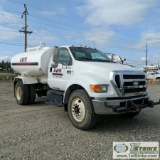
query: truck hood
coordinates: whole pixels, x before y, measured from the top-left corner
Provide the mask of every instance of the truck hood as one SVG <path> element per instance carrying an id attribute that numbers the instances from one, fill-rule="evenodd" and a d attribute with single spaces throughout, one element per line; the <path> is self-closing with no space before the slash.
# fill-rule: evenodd
<path id="1" fill-rule="evenodd" d="M 76 71 L 81 72 L 85 73 L 83 72 L 87 71 L 85 72 L 92 72 L 97 73 L 95 72 L 102 74 L 100 73 L 104 74 L 115 71 L 120 72 L 124 71 L 127 72 L 132 72 L 132 73 L 134 72 L 142 74 L 144 73 L 145 75 L 145 73 L 135 68 L 128 66 L 116 63 L 106 62 L 90 62 L 86 61 L 84 62 L 80 61 L 76 61 L 75 65 L 74 66 Z"/>

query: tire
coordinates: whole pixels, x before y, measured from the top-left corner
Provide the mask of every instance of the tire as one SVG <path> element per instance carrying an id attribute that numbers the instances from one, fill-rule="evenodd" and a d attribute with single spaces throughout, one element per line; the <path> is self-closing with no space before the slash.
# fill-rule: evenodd
<path id="1" fill-rule="evenodd" d="M 36 95 L 36 91 L 35 86 L 31 84 L 32 85 L 27 86 L 29 87 L 29 91 L 30 95 L 28 96 L 30 96 L 29 100 L 29 104 L 33 104 L 35 101 Z"/>
<path id="2" fill-rule="evenodd" d="M 130 112 L 122 114 L 121 115 L 126 118 L 132 118 L 138 115 L 141 111 L 141 110 L 134 112 Z"/>
<path id="3" fill-rule="evenodd" d="M 160 80 L 160 77 L 155 78 L 158 80 Z"/>
<path id="4" fill-rule="evenodd" d="M 27 105 L 29 102 L 29 90 L 28 85 L 22 83 L 22 81 L 18 81 L 20 82 L 16 83 L 15 90 L 15 96 L 17 103 L 17 104 L 22 105 Z"/>
<path id="5" fill-rule="evenodd" d="M 70 96 L 68 104 L 68 112 L 69 118 L 73 125 L 74 126 L 79 129 L 84 130 L 88 130 L 92 128 L 96 123 L 96 114 L 95 114 L 93 106 L 91 101 L 88 95 L 85 90 L 81 89 L 79 90 L 75 90 Z"/>

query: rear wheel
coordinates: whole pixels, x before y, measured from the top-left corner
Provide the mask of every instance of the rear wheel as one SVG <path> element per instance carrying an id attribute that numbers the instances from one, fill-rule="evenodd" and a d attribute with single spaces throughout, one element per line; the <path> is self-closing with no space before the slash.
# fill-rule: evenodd
<path id="1" fill-rule="evenodd" d="M 35 101 L 36 96 L 36 92 L 35 85 L 31 84 L 32 85 L 28 85 L 29 89 L 30 96 L 29 100 L 29 104 L 33 104 Z"/>
<path id="2" fill-rule="evenodd" d="M 81 89 L 82 90 L 77 90 L 72 93 L 69 99 L 68 108 L 68 112 L 70 120 L 75 127 L 82 130 L 87 130 L 91 128 L 95 125 L 96 121 L 96 113 L 95 115 L 94 110 L 90 99 L 88 95 L 85 90 Z"/>
<path id="3" fill-rule="evenodd" d="M 29 103 L 29 98 L 30 100 L 29 93 L 29 89 L 27 85 L 22 83 L 22 81 L 20 81 L 16 84 L 15 89 L 15 96 L 17 103 L 17 104 L 21 105 L 25 105 Z"/>

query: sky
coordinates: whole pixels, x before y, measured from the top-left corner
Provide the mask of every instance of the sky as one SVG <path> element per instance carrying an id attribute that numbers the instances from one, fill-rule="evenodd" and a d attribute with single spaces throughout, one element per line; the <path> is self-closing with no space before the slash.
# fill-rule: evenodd
<path id="1" fill-rule="evenodd" d="M 157 65 L 160 60 L 160 1 L 158 0 L 80 0 L 44 0 L 46 1 L 38 0 L 0 0 L 0 60 L 10 61 L 11 57 L 18 53 L 24 52 L 24 34 L 19 32 L 24 25 L 24 19 L 21 17 L 24 10 L 24 4 L 26 4 L 29 15 L 27 16 L 28 30 L 34 32 L 28 36 L 28 47 L 33 47 L 38 46 L 42 41 L 48 46 L 75 45 L 89 46 L 93 47 L 95 43 L 96 48 L 106 53 L 110 53 L 118 55 L 126 59 L 126 63 L 132 64 L 137 67 L 141 67 L 145 66 L 146 56 L 146 43 L 147 45 L 147 57 L 148 65 Z"/>

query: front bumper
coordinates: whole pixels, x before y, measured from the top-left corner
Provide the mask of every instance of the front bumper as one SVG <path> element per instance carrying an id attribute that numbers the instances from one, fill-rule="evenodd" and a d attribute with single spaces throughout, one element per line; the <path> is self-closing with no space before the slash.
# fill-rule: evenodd
<path id="1" fill-rule="evenodd" d="M 156 103 L 152 103 L 154 102 L 148 100 L 149 96 L 150 95 L 145 95 L 147 96 L 125 98 L 106 98 L 105 100 L 99 99 L 92 99 L 93 107 L 94 105 L 94 110 L 96 114 L 107 114 L 120 113 L 124 113 L 137 111 L 144 108 L 149 107 L 153 107 L 155 105 L 160 104 L 160 102 Z"/>

